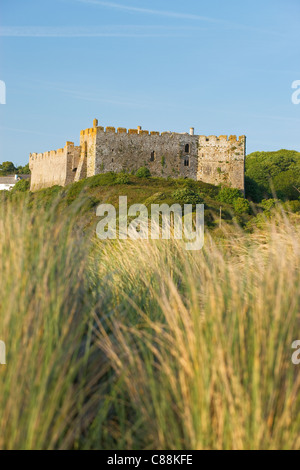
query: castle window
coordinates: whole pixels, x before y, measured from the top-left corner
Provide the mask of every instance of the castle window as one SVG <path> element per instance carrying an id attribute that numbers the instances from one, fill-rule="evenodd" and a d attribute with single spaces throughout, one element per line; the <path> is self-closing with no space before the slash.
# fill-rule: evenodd
<path id="1" fill-rule="evenodd" d="M 72 171 L 75 172 L 77 171 L 77 168 L 73 168 Z"/>
<path id="2" fill-rule="evenodd" d="M 185 153 L 189 153 L 190 151 L 190 146 L 191 145 L 187 144 L 185 146 Z"/>
<path id="3" fill-rule="evenodd" d="M 114 160 L 112 157 L 112 162 L 113 164 Z"/>
<path id="4" fill-rule="evenodd" d="M 190 165 L 190 161 L 189 157 L 185 157 L 184 161 L 184 165 L 185 167 L 189 167 Z"/>
<path id="5" fill-rule="evenodd" d="M 154 151 L 152 151 L 151 154 L 150 160 L 151 162 L 155 161 L 156 156 L 156 152 Z"/>

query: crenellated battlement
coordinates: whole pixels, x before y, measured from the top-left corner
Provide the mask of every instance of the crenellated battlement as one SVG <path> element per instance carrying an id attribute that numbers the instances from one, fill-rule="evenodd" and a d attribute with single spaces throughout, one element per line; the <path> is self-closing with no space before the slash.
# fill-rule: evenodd
<path id="1" fill-rule="evenodd" d="M 98 120 L 94 119 L 93 126 L 80 131 L 80 145 L 75 147 L 74 142 L 67 141 L 63 148 L 42 153 L 31 153 L 29 159 L 30 167 L 32 174 L 32 189 L 38 189 L 56 184 L 63 186 L 73 181 L 78 181 L 83 178 L 110 171 L 117 172 L 134 172 L 142 166 L 147 166 L 153 176 L 174 177 L 186 177 L 214 184 L 223 184 L 244 190 L 244 164 L 246 140 L 246 136 L 226 135 L 196 135 L 192 126 L 188 132 L 181 133 L 166 131 L 162 132 L 145 130 L 140 126 L 134 129 L 130 128 L 98 125 Z"/>
<path id="2" fill-rule="evenodd" d="M 74 146 L 74 142 L 67 141 L 65 146 L 64 148 L 60 148 L 56 150 L 47 151 L 42 153 L 30 153 L 29 158 L 31 161 L 36 160 L 41 160 L 49 158 L 56 157 L 64 156 L 66 151 L 67 152 L 72 152 L 75 148 L 78 149 L 81 147 L 76 147 Z"/>
<path id="3" fill-rule="evenodd" d="M 80 131 L 80 136 L 94 136 L 98 133 L 113 134 L 125 134 L 130 135 L 149 136 L 161 136 L 188 135 L 193 135 L 193 137 L 198 137 L 201 142 L 217 142 L 221 141 L 234 142 L 244 142 L 246 137 L 244 135 L 239 137 L 238 139 L 236 135 L 222 135 L 218 136 L 214 135 L 207 136 L 203 135 L 197 135 L 186 133 L 182 133 L 166 131 L 161 132 L 159 131 L 153 131 L 143 130 L 141 126 L 139 126 L 135 129 L 131 128 L 129 129 L 122 127 L 115 128 L 114 126 L 108 126 L 106 127 L 97 125 L 96 127 L 88 128 Z"/>
<path id="4" fill-rule="evenodd" d="M 200 135 L 199 138 L 200 143 L 204 143 L 203 144 L 207 143 L 224 142 L 235 142 L 244 143 L 246 138 L 244 135 L 239 137 L 238 139 L 236 135 L 232 135 L 228 136 L 226 135 L 214 136 L 216 135 L 206 136 Z"/>
<path id="5" fill-rule="evenodd" d="M 50 186 L 57 185 L 64 186 L 70 182 L 74 181 L 75 173 L 72 171 L 77 168 L 81 150 L 81 146 L 75 146 L 73 142 L 67 141 L 65 146 L 56 150 L 53 150 L 42 153 L 31 153 L 29 159 L 29 165 L 31 172 L 31 190 L 35 190 Z"/>
<path id="6" fill-rule="evenodd" d="M 170 135 L 168 136 L 177 135 L 190 135 L 187 133 L 179 133 L 167 131 L 162 132 L 156 131 L 143 130 L 141 126 L 139 126 L 135 129 L 131 128 L 127 129 L 128 128 L 120 127 L 116 128 L 112 126 L 102 127 L 104 126 L 98 126 L 79 131 L 81 137 L 88 136 L 94 136 L 98 133 L 113 134 L 125 134 L 129 135 L 152 136 L 161 136 Z"/>

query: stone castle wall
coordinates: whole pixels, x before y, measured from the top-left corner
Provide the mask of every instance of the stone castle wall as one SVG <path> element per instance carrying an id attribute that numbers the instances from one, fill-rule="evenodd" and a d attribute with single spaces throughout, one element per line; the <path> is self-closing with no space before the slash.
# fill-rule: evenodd
<path id="1" fill-rule="evenodd" d="M 80 146 L 75 147 L 73 142 L 67 142 L 64 148 L 39 154 L 35 153 L 30 154 L 29 165 L 31 172 L 31 189 L 32 191 L 56 185 L 64 186 L 73 182 L 75 178 L 76 170 L 77 169 L 80 156 Z"/>
<path id="2" fill-rule="evenodd" d="M 98 125 L 98 121 L 94 119 L 94 127 L 81 131 L 79 147 L 75 147 L 73 143 L 67 142 L 65 148 L 57 151 L 47 152 L 43 154 L 30 154 L 30 167 L 32 174 L 30 189 L 34 190 L 58 184 L 64 186 L 72 182 L 101 173 L 112 171 L 117 172 L 135 172 L 138 168 L 145 166 L 149 168 L 151 175 L 161 177 L 186 177 L 217 185 L 222 184 L 244 190 L 244 170 L 246 137 L 242 136 L 238 139 L 234 136 L 194 136 L 193 129 L 188 133 L 150 132 L 140 129 L 130 129 L 109 127 L 105 128 Z"/>
<path id="3" fill-rule="evenodd" d="M 245 154 L 246 148 L 246 136 L 241 136 L 238 140 L 236 136 L 222 136 L 218 137 L 214 136 L 205 137 L 200 135 L 199 142 L 197 181 L 199 180 L 216 185 L 222 184 L 243 190 L 244 191 Z"/>

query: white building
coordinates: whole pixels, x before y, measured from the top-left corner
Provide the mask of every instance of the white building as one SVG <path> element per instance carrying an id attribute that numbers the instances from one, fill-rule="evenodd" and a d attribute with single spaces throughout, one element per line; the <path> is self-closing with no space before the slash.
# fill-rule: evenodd
<path id="1" fill-rule="evenodd" d="M 14 187 L 17 182 L 23 179 L 29 179 L 30 177 L 30 175 L 12 175 L 8 176 L 0 177 L 0 191 L 3 190 L 9 190 Z"/>

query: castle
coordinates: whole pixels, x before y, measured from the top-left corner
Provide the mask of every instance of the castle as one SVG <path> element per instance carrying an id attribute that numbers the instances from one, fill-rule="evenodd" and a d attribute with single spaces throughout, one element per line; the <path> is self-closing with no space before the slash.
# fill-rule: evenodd
<path id="1" fill-rule="evenodd" d="M 31 187 L 32 191 L 56 185 L 64 186 L 87 177 L 106 172 L 134 172 L 139 168 L 145 166 L 149 168 L 152 176 L 163 177 L 178 177 L 189 178 L 217 185 L 221 184 L 244 190 L 244 174 L 246 143 L 246 137 L 226 136 L 211 136 L 195 135 L 192 127 L 189 133 L 157 132 L 151 132 L 144 130 L 140 127 L 128 130 L 124 128 L 104 127 L 98 126 L 98 122 L 95 118 L 92 128 L 80 131 L 80 146 L 75 146 L 73 142 L 67 142 L 64 148 L 54 151 L 30 154 L 29 163 L 31 174 Z"/>

